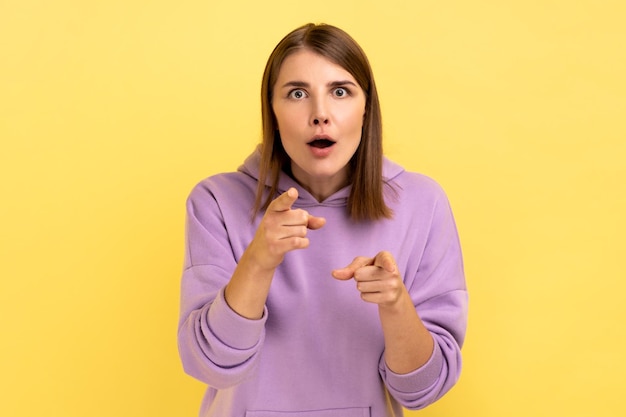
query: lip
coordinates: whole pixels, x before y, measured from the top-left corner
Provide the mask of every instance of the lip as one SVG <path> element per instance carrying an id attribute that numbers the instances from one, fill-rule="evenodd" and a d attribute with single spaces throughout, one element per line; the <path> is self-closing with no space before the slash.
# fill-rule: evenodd
<path id="1" fill-rule="evenodd" d="M 330 136 L 325 134 L 320 134 L 313 136 L 309 142 L 306 143 L 310 146 L 313 142 L 322 140 L 327 141 L 333 142 L 333 143 L 337 142 Z"/>
<path id="2" fill-rule="evenodd" d="M 332 151 L 336 143 L 336 142 L 333 138 L 329 136 L 324 134 L 316 135 L 306 144 L 310 147 L 309 148 L 314 156 L 320 158 L 328 156 Z"/>

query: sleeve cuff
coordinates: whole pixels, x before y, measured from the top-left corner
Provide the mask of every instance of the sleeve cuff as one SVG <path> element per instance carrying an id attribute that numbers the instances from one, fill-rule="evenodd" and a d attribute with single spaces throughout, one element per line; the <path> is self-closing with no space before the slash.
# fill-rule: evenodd
<path id="1" fill-rule="evenodd" d="M 262 318 L 257 320 L 253 320 L 245 318 L 237 314 L 227 303 L 224 297 L 224 289 L 222 288 L 211 305 L 208 314 L 208 323 L 210 323 L 212 333 L 223 343 L 232 348 L 240 350 L 247 350 L 257 345 L 263 333 L 268 315 L 267 308 L 264 309 L 264 313 Z"/>
<path id="2" fill-rule="evenodd" d="M 381 367 L 383 367 L 386 377 L 386 381 L 390 389 L 403 393 L 413 393 L 423 391 L 429 388 L 438 381 L 443 365 L 443 355 L 441 349 L 437 343 L 435 343 L 433 353 L 427 362 L 421 367 L 413 371 L 406 374 L 399 374 L 395 373 L 389 369 L 384 361 L 384 355 L 383 355 Z"/>

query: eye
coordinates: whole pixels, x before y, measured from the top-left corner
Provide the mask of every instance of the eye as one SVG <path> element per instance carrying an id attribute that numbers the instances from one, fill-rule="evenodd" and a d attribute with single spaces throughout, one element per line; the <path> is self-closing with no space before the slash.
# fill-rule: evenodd
<path id="1" fill-rule="evenodd" d="M 333 95 L 338 98 L 342 98 L 348 96 L 350 93 L 348 89 L 344 87 L 339 87 L 333 90 Z"/>
<path id="2" fill-rule="evenodd" d="M 306 97 L 306 94 L 304 90 L 300 89 L 294 89 L 289 92 L 288 97 L 289 98 L 293 99 L 298 100 L 302 99 Z"/>

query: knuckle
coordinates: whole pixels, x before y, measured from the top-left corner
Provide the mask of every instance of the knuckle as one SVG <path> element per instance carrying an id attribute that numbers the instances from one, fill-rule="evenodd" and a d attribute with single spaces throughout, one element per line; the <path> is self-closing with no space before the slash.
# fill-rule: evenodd
<path id="1" fill-rule="evenodd" d="M 354 258 L 352 262 L 353 264 L 362 265 L 369 259 L 363 256 L 358 256 Z"/>
<path id="2" fill-rule="evenodd" d="M 299 249 L 308 247 L 309 241 L 307 238 L 303 237 L 294 237 L 293 240 L 293 248 L 295 249 Z"/>
<path id="3" fill-rule="evenodd" d="M 297 209 L 295 211 L 294 209 L 295 220 L 299 223 L 307 224 L 308 220 L 309 213 L 302 209 Z"/>

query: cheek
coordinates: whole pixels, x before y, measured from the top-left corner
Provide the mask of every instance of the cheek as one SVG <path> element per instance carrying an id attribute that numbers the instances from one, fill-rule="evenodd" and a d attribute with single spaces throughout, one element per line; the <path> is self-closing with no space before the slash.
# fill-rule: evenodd
<path id="1" fill-rule="evenodd" d="M 274 116 L 275 120 L 277 129 L 281 131 L 286 130 L 287 128 L 288 123 L 286 122 L 290 119 L 283 117 L 285 116 L 281 113 L 276 113 L 275 111 Z"/>
<path id="2" fill-rule="evenodd" d="M 365 120 L 365 114 L 363 110 L 359 109 L 352 112 L 347 120 L 354 130 L 356 130 L 361 131 Z"/>
<path id="3" fill-rule="evenodd" d="M 342 109 L 342 117 L 345 123 L 348 123 L 352 125 L 362 125 L 365 118 L 366 111 L 365 110 L 365 106 L 363 102 L 362 104 L 349 106 Z"/>
<path id="4" fill-rule="evenodd" d="M 276 121 L 278 127 L 280 131 L 290 130 L 294 130 L 298 125 L 302 123 L 303 118 L 302 111 L 296 108 L 293 108 L 286 110 L 283 108 L 279 108 L 274 110 L 274 117 Z"/>
<path id="5" fill-rule="evenodd" d="M 281 132 L 281 136 L 284 136 L 289 134 L 287 133 L 293 131 L 293 123 L 291 119 L 287 117 L 278 117 L 276 118 L 277 122 L 277 129 Z"/>

